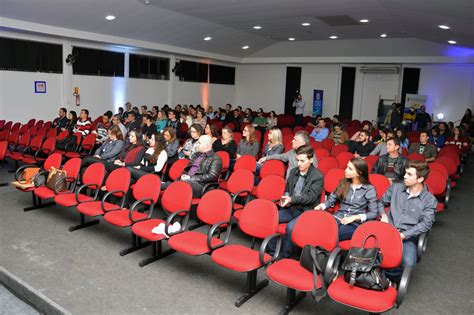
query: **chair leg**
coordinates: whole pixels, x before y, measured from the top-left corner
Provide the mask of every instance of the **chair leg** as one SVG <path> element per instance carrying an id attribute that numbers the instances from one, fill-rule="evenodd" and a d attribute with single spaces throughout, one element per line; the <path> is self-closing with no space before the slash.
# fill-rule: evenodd
<path id="1" fill-rule="evenodd" d="M 69 227 L 69 231 L 72 232 L 76 230 L 82 229 L 87 227 L 95 225 L 100 223 L 101 222 L 97 219 L 87 222 L 85 222 L 85 217 L 83 213 L 80 213 L 81 223 L 77 225 Z"/>
<path id="2" fill-rule="evenodd" d="M 152 243 L 152 257 L 147 258 L 140 261 L 139 264 L 140 267 L 143 267 L 162 258 L 166 257 L 176 252 L 175 250 L 171 249 L 169 249 L 163 252 L 162 246 L 162 242 L 161 240 Z"/>
<path id="3" fill-rule="evenodd" d="M 119 254 L 121 255 L 119 256 L 124 256 L 130 253 L 146 247 L 152 244 L 148 241 L 146 242 L 142 242 L 140 237 L 139 239 L 135 234 L 131 233 L 132 239 L 132 246 L 128 248 L 121 250 Z"/>
<path id="4" fill-rule="evenodd" d="M 264 280 L 257 284 L 257 273 L 258 269 L 251 271 L 247 273 L 247 292 L 236 301 L 235 304 L 236 307 L 240 307 L 242 305 L 251 298 L 268 285 L 268 279 L 264 279 Z"/>
<path id="5" fill-rule="evenodd" d="M 9 185 L 10 184 L 6 182 L 4 183 L 0 183 L 0 187 L 5 187 Z"/>
<path id="6" fill-rule="evenodd" d="M 33 206 L 24 208 L 24 212 L 26 212 L 30 211 L 47 207 L 55 205 L 55 202 L 48 202 L 43 204 L 41 198 L 37 198 L 34 194 L 33 190 L 32 193 Z"/>
<path id="7" fill-rule="evenodd" d="M 287 303 L 284 309 L 281 310 L 280 313 L 285 315 L 290 313 L 299 302 L 306 296 L 306 292 L 299 292 L 297 295 L 295 289 L 287 288 L 287 297 L 286 299 Z"/>

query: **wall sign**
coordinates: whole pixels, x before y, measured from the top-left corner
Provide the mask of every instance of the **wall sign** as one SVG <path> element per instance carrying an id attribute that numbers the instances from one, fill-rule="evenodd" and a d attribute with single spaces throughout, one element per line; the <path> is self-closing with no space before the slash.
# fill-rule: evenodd
<path id="1" fill-rule="evenodd" d="M 35 93 L 46 93 L 46 81 L 35 81 L 34 84 L 35 89 Z"/>

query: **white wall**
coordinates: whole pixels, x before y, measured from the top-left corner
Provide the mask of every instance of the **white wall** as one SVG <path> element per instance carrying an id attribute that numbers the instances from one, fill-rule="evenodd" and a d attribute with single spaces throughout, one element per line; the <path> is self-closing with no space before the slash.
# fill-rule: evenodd
<path id="1" fill-rule="evenodd" d="M 225 107 L 226 103 L 235 104 L 235 93 L 236 89 L 235 85 L 228 85 L 214 84 L 200 83 L 177 81 L 176 80 L 174 88 L 174 104 L 190 104 L 212 105 L 215 110 L 219 107 Z"/>

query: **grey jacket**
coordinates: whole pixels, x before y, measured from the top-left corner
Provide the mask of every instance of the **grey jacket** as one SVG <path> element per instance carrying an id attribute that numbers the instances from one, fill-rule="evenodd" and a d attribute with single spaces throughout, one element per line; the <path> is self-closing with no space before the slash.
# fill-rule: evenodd
<path id="1" fill-rule="evenodd" d="M 299 169 L 297 168 L 292 169 L 288 178 L 286 187 L 285 192 L 291 197 L 292 201 L 292 206 L 301 211 L 312 209 L 319 203 L 321 194 L 323 188 L 324 182 L 324 178 L 321 172 L 317 169 L 313 167 L 310 167 L 306 175 L 303 188 L 299 196 L 294 195 L 294 190 L 299 177 Z"/>
<path id="2" fill-rule="evenodd" d="M 286 175 L 287 180 L 288 179 L 290 173 L 293 168 L 297 167 L 296 151 L 293 149 L 291 150 L 281 154 L 276 154 L 269 156 L 266 157 L 266 160 L 279 160 L 283 162 L 288 163 L 288 167 Z M 318 164 L 316 156 L 314 156 L 313 159 L 313 165 L 316 169 Z"/>
<path id="3" fill-rule="evenodd" d="M 94 156 L 96 155 L 100 156 L 100 159 L 109 162 L 113 162 L 115 159 L 121 152 L 124 146 L 124 142 L 121 140 L 115 140 L 113 141 L 109 139 L 108 139 L 95 151 Z"/>
<path id="4" fill-rule="evenodd" d="M 238 145 L 237 152 L 237 154 L 242 155 L 240 156 L 247 155 L 251 155 L 255 157 L 257 157 L 259 150 L 259 143 L 257 142 L 255 142 L 252 144 L 243 139 L 241 139 Z"/>
<path id="5" fill-rule="evenodd" d="M 415 238 L 421 234 L 430 230 L 435 220 L 435 214 L 437 203 L 436 198 L 424 187 L 421 193 L 417 196 L 408 197 L 410 196 L 406 186 L 402 183 L 395 183 L 389 187 L 378 203 L 380 215 L 384 213 L 384 207 L 390 205 L 390 210 L 388 216 L 389 222 L 405 235 L 406 239 Z"/>
<path id="6" fill-rule="evenodd" d="M 398 180 L 403 180 L 403 178 L 405 174 L 405 170 L 407 163 L 407 159 L 401 155 L 399 154 L 394 164 L 394 169 L 395 179 Z M 388 163 L 388 155 L 386 154 L 379 157 L 372 170 L 372 173 L 383 175 L 385 175 L 387 169 Z"/>

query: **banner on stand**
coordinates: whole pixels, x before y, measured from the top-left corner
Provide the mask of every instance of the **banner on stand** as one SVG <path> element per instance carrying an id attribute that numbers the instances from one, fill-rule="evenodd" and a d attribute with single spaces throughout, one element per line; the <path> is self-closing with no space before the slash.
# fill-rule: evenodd
<path id="1" fill-rule="evenodd" d="M 323 107 L 323 101 L 324 91 L 322 90 L 314 90 L 313 93 L 313 107 L 312 116 L 315 117 L 318 115 L 321 115 L 322 117 Z"/>

